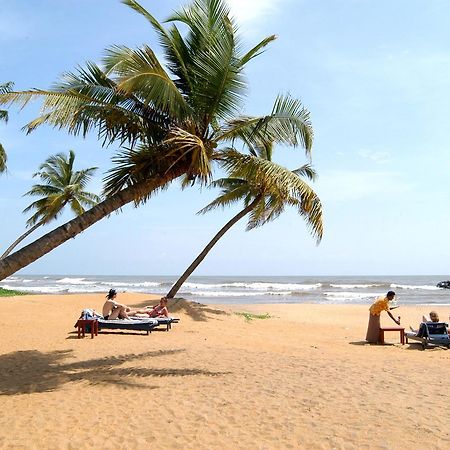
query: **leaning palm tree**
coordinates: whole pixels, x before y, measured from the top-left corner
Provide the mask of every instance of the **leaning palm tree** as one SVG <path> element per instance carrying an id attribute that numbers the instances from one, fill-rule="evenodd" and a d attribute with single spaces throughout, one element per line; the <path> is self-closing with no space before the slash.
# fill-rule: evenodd
<path id="1" fill-rule="evenodd" d="M 4 148 L 0 142 L 0 173 L 1 173 L 5 172 L 7 167 L 6 164 L 7 160 L 7 156 Z M 13 84 L 12 82 L 7 82 L 9 83 L 0 84 L 0 94 L 4 94 L 9 92 L 12 90 Z M 5 110 L 0 110 L 0 121 L 8 122 L 8 112 Z"/>
<path id="2" fill-rule="evenodd" d="M 297 212 L 306 220 L 309 230 L 319 243 L 322 237 L 323 231 L 321 202 L 315 193 L 302 177 L 314 180 L 317 174 L 308 163 L 296 170 L 291 171 L 271 161 L 272 146 L 265 146 L 260 149 L 259 156 L 249 155 L 245 156 L 232 150 L 227 151 L 225 157 L 230 176 L 210 183 L 212 187 L 221 187 L 222 194 L 198 213 L 202 214 L 219 207 L 223 208 L 237 202 L 243 201 L 245 207 L 225 224 L 195 259 L 171 288 L 166 297 L 173 298 L 187 279 L 201 263 L 213 247 L 226 232 L 243 217 L 248 216 L 247 230 L 259 227 L 275 219 L 289 206 L 296 208 Z"/>
<path id="3" fill-rule="evenodd" d="M 10 245 L 0 258 L 4 258 L 21 242 L 36 229 L 56 219 L 68 204 L 74 214 L 78 216 L 84 213 L 86 208 L 96 205 L 100 200 L 98 196 L 84 190 L 97 168 L 93 167 L 78 171 L 74 170 L 75 153 L 71 149 L 68 156 L 62 153 L 49 157 L 44 163 L 39 166 L 39 171 L 32 176 L 40 178 L 42 184 L 36 184 L 25 194 L 39 198 L 24 209 L 24 213 L 34 211 L 33 215 L 28 219 L 27 224 L 30 228 Z"/>
<path id="4" fill-rule="evenodd" d="M 65 75 L 62 81 L 49 90 L 31 90 L 0 95 L 0 104 L 16 104 L 23 107 L 34 98 L 43 99 L 42 114 L 26 126 L 28 133 L 45 123 L 73 134 L 84 136 L 95 129 L 104 146 L 119 145 L 119 151 L 113 155 L 114 165 L 107 175 L 105 182 L 105 200 L 71 221 L 0 261 L 0 280 L 24 267 L 128 203 L 139 204 L 180 177 L 191 182 L 207 183 L 210 179 L 214 163 L 223 164 L 225 160 L 221 149 L 241 143 L 246 147 L 254 138 L 265 137 L 272 142 L 304 147 L 310 153 L 313 135 L 308 113 L 298 101 L 288 96 L 277 97 L 271 114 L 257 117 L 237 114 L 242 108 L 247 84 L 243 76 L 244 67 L 265 48 L 276 36 L 269 36 L 247 51 L 243 52 L 236 25 L 224 0 L 195 0 L 169 18 L 166 28 L 134 0 L 121 1 L 143 16 L 158 34 L 167 63 L 166 67 L 159 62 L 151 48 L 147 46 L 137 49 L 117 45 L 108 49 L 101 67 L 93 63 L 87 63 L 85 68 Z"/>

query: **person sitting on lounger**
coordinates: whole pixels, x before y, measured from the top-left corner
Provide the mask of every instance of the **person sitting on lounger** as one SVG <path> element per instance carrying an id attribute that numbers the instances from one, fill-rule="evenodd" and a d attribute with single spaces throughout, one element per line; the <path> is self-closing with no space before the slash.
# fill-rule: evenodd
<path id="1" fill-rule="evenodd" d="M 149 306 L 142 309 L 133 310 L 131 311 L 127 311 L 128 315 L 135 316 L 146 315 L 151 318 L 160 317 L 168 317 L 167 298 L 163 296 L 160 300 L 160 303 L 153 307 Z"/>
<path id="2" fill-rule="evenodd" d="M 168 317 L 167 299 L 166 297 L 162 297 L 159 304 L 155 306 L 148 313 L 150 318 L 151 317 L 162 317 L 160 316 Z"/>
<path id="3" fill-rule="evenodd" d="M 102 312 L 104 319 L 109 320 L 113 320 L 118 318 L 123 319 L 129 319 L 128 313 L 131 309 L 125 305 L 119 303 L 115 301 L 117 294 L 116 290 L 110 289 L 106 297 L 106 302 L 104 303 Z"/>
<path id="4" fill-rule="evenodd" d="M 434 311 L 432 311 L 429 313 L 429 317 L 423 316 L 422 317 L 422 323 L 436 323 L 440 321 L 438 313 Z M 420 326 L 418 330 L 414 330 L 410 325 L 410 330 L 415 333 L 418 334 L 419 334 Z"/>
<path id="5" fill-rule="evenodd" d="M 429 314 L 429 318 L 428 318 L 424 316 L 422 318 L 422 322 L 439 322 L 439 316 L 437 312 L 433 311 L 432 310 Z"/>

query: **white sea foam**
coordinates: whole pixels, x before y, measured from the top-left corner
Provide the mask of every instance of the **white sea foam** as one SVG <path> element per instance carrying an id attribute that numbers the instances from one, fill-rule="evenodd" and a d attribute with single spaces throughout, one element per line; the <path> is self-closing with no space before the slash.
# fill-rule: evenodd
<path id="1" fill-rule="evenodd" d="M 418 290 L 439 290 L 441 289 L 436 286 L 430 285 L 407 285 L 391 284 L 390 287 L 393 288 L 401 289 Z"/>
<path id="2" fill-rule="evenodd" d="M 311 284 L 280 283 L 261 282 L 247 283 L 240 282 L 226 283 L 214 284 L 196 283 L 188 282 L 183 285 L 187 288 L 201 290 L 205 289 L 236 288 L 263 291 L 270 289 L 277 290 L 277 289 L 286 290 L 312 290 L 320 288 L 322 285 L 321 283 Z"/>
<path id="3" fill-rule="evenodd" d="M 336 288 L 349 289 L 367 288 L 381 286 L 377 284 L 330 284 L 330 287 Z"/>
<path id="4" fill-rule="evenodd" d="M 24 292 L 45 293 L 55 293 L 68 292 L 67 288 L 61 287 L 52 287 L 48 286 L 44 287 L 28 286 L 17 288 L 17 286 L 5 285 L 1 286 L 6 289 L 15 290 L 19 289 L 19 290 Z"/>
<path id="5" fill-rule="evenodd" d="M 328 299 L 333 300 L 346 300 L 346 299 L 350 300 L 359 299 L 372 298 L 382 294 L 367 293 L 367 292 L 363 293 L 347 292 L 325 292 L 324 294 Z"/>
<path id="6" fill-rule="evenodd" d="M 92 285 L 92 282 L 90 281 L 85 281 L 85 278 L 74 278 L 66 277 L 68 278 L 63 278 L 59 280 L 56 280 L 56 283 L 60 284 L 64 284 L 83 285 Z"/>
<path id="7" fill-rule="evenodd" d="M 162 283 L 156 282 L 122 282 L 106 281 L 102 281 L 96 284 L 98 284 L 104 286 L 125 287 L 154 287 L 161 286 Z"/>
<path id="8" fill-rule="evenodd" d="M 260 293 L 256 292 L 234 292 L 226 291 L 228 292 L 222 291 L 202 291 L 200 292 L 196 292 L 197 297 L 198 296 L 213 297 L 242 297 L 262 295 Z"/>
<path id="9" fill-rule="evenodd" d="M 243 297 L 266 296 L 288 296 L 293 293 L 290 291 L 269 291 L 259 292 L 239 291 L 241 292 L 233 291 L 203 291 L 199 292 L 196 292 L 195 295 L 203 297 Z"/>

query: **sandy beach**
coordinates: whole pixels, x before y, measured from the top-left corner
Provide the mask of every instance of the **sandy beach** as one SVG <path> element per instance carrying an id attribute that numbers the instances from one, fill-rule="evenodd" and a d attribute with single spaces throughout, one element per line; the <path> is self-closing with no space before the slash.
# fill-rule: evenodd
<path id="1" fill-rule="evenodd" d="M 95 338 L 78 339 L 73 326 L 83 306 L 101 310 L 103 295 L 41 295 L 1 298 L 0 335 L 0 449 L 70 449 L 93 448 L 109 449 L 166 448 L 201 449 L 373 449 L 419 448 L 423 441 L 433 442 L 433 448 L 449 448 L 450 432 L 448 427 L 450 388 L 448 383 L 449 351 L 441 348 L 423 350 L 417 345 L 400 345 L 397 334 L 387 334 L 389 345 L 381 346 L 364 344 L 367 321 L 367 305 L 202 305 L 181 301 L 171 305 L 171 313 L 182 320 L 169 331 L 154 331 L 148 336 L 144 333 L 102 332 Z M 398 308 L 404 326 L 417 325 L 422 314 L 427 312 L 423 306 Z M 155 303 L 156 296 L 121 293 L 118 301 L 135 306 Z M 268 313 L 271 318 L 248 320 L 235 312 Z M 438 307 L 441 318 L 448 318 L 450 307 Z M 381 323 L 391 324 L 386 315 Z"/>

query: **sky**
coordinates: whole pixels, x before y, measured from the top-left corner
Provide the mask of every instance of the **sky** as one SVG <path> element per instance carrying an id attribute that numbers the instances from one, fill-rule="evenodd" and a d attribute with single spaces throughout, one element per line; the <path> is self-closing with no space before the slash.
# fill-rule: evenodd
<path id="1" fill-rule="evenodd" d="M 448 126 L 450 115 L 450 1 L 438 0 L 228 0 L 238 22 L 245 47 L 249 48 L 266 36 L 276 34 L 279 38 L 249 64 L 245 74 L 250 87 L 242 113 L 254 115 L 268 114 L 278 93 L 289 93 L 300 100 L 310 112 L 315 135 L 312 162 L 319 176 L 313 186 L 323 202 L 324 213 L 324 238 L 318 247 L 300 217 L 292 210 L 262 228 L 246 232 L 244 220 L 227 233 L 198 268 L 194 275 L 448 275 L 450 209 L 448 205 L 450 160 Z M 220 228 L 239 210 L 239 206 L 199 216 L 195 213 L 212 200 L 218 192 L 195 187 L 182 191 L 177 182 L 167 191 L 160 193 L 138 209 L 129 205 L 22 270 L 27 274 L 179 275 Z M 146 43 L 161 55 L 156 35 L 143 18 L 116 0 L 0 0 L 0 83 L 13 80 L 16 89 L 47 88 L 63 74 L 89 61 L 99 62 L 107 47 L 118 44 L 136 48 Z M 110 159 L 118 147 L 102 148 L 94 133 L 84 139 L 44 126 L 27 136 L 21 128 L 39 113 L 39 102 L 20 110 L 10 109 L 10 122 L 0 125 L 0 141 L 8 152 L 8 173 L 0 177 L 0 249 L 4 249 L 25 230 L 26 215 L 21 212 L 33 200 L 22 195 L 37 181 L 31 176 L 48 156 L 73 149 L 76 153 L 76 168 L 99 167 L 88 189 L 100 194 L 103 174 L 111 165 Z M 306 162 L 302 148 L 275 148 L 274 160 L 293 170 Z M 180 0 L 153 1 L 141 0 L 142 5 L 162 21 L 181 5 Z M 34 233 L 35 238 L 73 217 L 67 212 L 59 220 Z"/>

